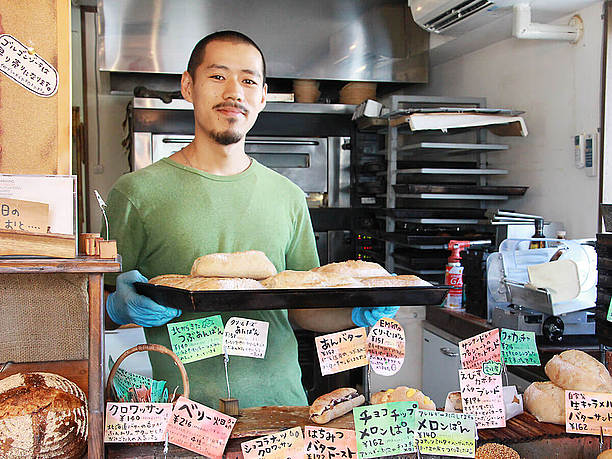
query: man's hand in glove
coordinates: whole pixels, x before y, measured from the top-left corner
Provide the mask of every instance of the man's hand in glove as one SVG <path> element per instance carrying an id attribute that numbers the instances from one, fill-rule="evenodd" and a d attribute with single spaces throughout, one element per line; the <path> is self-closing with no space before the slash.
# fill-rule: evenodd
<path id="1" fill-rule="evenodd" d="M 359 327 L 373 327 L 381 317 L 393 318 L 399 309 L 399 306 L 387 306 L 385 307 L 357 307 L 353 308 L 351 316 L 353 323 Z"/>
<path id="2" fill-rule="evenodd" d="M 182 311 L 177 309 L 167 307 L 159 304 L 151 299 L 136 292 L 133 284 L 136 282 L 146 282 L 148 281 L 138 270 L 132 270 L 121 274 L 117 277 L 116 284 L 116 291 L 108 296 L 106 304 L 106 309 L 109 316 L 112 321 L 119 325 L 123 325 L 132 323 L 146 327 L 160 326 L 181 315 Z"/>

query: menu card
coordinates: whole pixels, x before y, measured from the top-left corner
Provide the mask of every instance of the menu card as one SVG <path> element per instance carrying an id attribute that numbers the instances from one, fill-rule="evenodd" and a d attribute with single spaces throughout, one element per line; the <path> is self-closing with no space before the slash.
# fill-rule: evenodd
<path id="1" fill-rule="evenodd" d="M 475 457 L 475 449 L 476 425 L 472 415 L 461 413 L 453 413 L 419 409 L 416 413 L 416 435 L 415 442 L 418 442 L 419 453 L 447 456 L 471 458 Z"/>
<path id="2" fill-rule="evenodd" d="M 487 428 L 505 427 L 506 423 L 501 374 L 499 375 L 485 375 L 481 369 L 467 369 L 465 370 L 459 370 L 461 395 L 464 413 L 473 415 L 478 429 Z"/>
<path id="3" fill-rule="evenodd" d="M 534 365 L 538 366 L 541 364 L 536 343 L 535 332 L 523 331 L 518 331 L 501 328 L 501 345 L 503 360 L 506 365 Z"/>
<path id="4" fill-rule="evenodd" d="M 358 367 L 368 365 L 368 360 L 366 352 L 366 332 L 365 328 L 362 327 L 331 334 L 315 337 L 315 341 L 322 375 L 332 374 Z"/>
<path id="5" fill-rule="evenodd" d="M 357 407 L 353 409 L 358 456 L 362 458 L 371 458 L 398 455 L 414 452 L 415 417 L 418 406 L 417 402 L 410 402 L 403 401 L 374 405 Z"/>
<path id="6" fill-rule="evenodd" d="M 597 393 L 565 390 L 565 397 L 566 432 L 570 433 L 600 435 L 600 431 L 603 430 L 603 435 L 612 436 L 612 394 L 608 393 Z"/>
<path id="7" fill-rule="evenodd" d="M 227 442 L 237 419 L 219 412 L 206 406 L 181 396 L 176 403 L 167 427 L 168 442 L 197 453 L 214 458 L 221 458 Z"/>
<path id="8" fill-rule="evenodd" d="M 108 402 L 106 408 L 104 442 L 111 443 L 138 442 L 159 442 L 164 440 L 164 434 L 167 424 L 172 412 L 172 403 L 120 403 Z"/>
<path id="9" fill-rule="evenodd" d="M 183 363 L 187 363 L 196 361 L 222 354 L 223 334 L 224 328 L 220 314 L 208 317 L 187 321 L 171 323 L 167 324 L 172 349 Z"/>
<path id="10" fill-rule="evenodd" d="M 46 233 L 49 226 L 49 204 L 22 200 L 4 198 L 0 197 L 0 229 L 17 230 L 41 233 Z"/>
<path id="11" fill-rule="evenodd" d="M 305 447 L 304 451 L 305 459 L 325 459 L 348 458 L 356 457 L 357 451 L 356 438 L 355 431 L 351 430 L 337 429 L 322 427 L 306 426 L 304 432 L 304 439 Z"/>
<path id="12" fill-rule="evenodd" d="M 226 323 L 223 335 L 223 346 L 229 355 L 234 355 L 258 358 L 264 359 L 266 351 L 269 322 L 237 317 L 231 317 Z"/>
<path id="13" fill-rule="evenodd" d="M 387 318 L 380 318 L 370 332 L 367 338 L 367 355 L 373 371 L 379 375 L 390 376 L 398 372 L 403 365 L 405 353 L 405 334 L 403 328 L 396 320 Z"/>
<path id="14" fill-rule="evenodd" d="M 243 453 L 244 459 L 258 459 L 262 458 L 269 459 L 304 459 L 304 438 L 300 427 L 295 427 L 277 433 L 242 443 L 241 448 Z"/>
<path id="15" fill-rule="evenodd" d="M 500 342 L 499 329 L 496 328 L 459 342 L 460 358 L 463 369 L 481 369 L 484 362 L 490 361 L 501 362 L 501 347 Z"/>

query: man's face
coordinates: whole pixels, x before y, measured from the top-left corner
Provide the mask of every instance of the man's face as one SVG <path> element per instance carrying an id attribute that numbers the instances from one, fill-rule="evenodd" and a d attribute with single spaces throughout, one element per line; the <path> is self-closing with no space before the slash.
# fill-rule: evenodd
<path id="1" fill-rule="evenodd" d="M 183 97 L 193 103 L 196 126 L 219 144 L 228 145 L 239 142 L 253 126 L 260 111 L 264 108 L 267 88 L 263 83 L 263 65 L 261 56 L 257 48 L 245 43 L 218 40 L 208 43 L 204 51 L 204 57 L 193 78 L 186 71 L 183 75 L 181 86 Z"/>

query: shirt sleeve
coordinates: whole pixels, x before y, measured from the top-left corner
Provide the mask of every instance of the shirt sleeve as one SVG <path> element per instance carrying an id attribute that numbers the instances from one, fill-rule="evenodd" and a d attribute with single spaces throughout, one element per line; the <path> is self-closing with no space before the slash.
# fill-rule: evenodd
<path id="1" fill-rule="evenodd" d="M 320 263 L 317 251 L 314 233 L 307 204 L 304 198 L 299 204 L 296 215 L 294 234 L 286 254 L 286 269 L 291 270 L 309 270 L 315 267 L 318 267 Z"/>
<path id="2" fill-rule="evenodd" d="M 138 210 L 133 204 L 120 190 L 113 188 L 108 197 L 106 210 L 109 224 L 110 234 L 110 239 L 116 239 L 118 252 L 121 256 L 122 273 L 133 269 L 139 269 L 139 263 L 140 255 L 146 244 L 146 233 L 144 225 Z M 115 285 L 118 273 L 113 274 L 106 274 L 104 280 L 106 285 Z"/>

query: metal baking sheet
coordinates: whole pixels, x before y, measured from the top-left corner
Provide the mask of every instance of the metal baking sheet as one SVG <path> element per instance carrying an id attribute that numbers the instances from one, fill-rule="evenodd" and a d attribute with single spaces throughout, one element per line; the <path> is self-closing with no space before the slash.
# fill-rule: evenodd
<path id="1" fill-rule="evenodd" d="M 395 306 L 440 305 L 448 292 L 449 286 L 380 287 L 296 289 L 228 290 L 190 291 L 176 288 L 136 282 L 135 287 L 138 293 L 149 297 L 158 303 L 166 306 L 189 311 L 214 312 L 249 310 L 329 308 L 364 306 Z"/>

